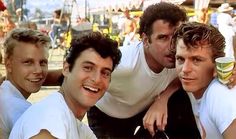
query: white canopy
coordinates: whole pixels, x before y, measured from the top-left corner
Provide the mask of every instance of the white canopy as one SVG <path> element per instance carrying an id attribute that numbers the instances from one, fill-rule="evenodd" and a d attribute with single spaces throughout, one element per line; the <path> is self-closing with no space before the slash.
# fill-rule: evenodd
<path id="1" fill-rule="evenodd" d="M 142 8 L 144 9 L 150 5 L 153 4 L 158 3 L 163 1 L 181 5 L 185 0 L 112 0 L 88 0 L 89 4 L 89 6 L 92 10 L 95 9 L 105 9 L 103 8 L 110 10 L 118 11 L 119 9 L 124 10 L 127 8 L 129 9 L 136 8 L 136 9 L 140 8 L 140 7 L 143 2 L 143 6 Z"/>

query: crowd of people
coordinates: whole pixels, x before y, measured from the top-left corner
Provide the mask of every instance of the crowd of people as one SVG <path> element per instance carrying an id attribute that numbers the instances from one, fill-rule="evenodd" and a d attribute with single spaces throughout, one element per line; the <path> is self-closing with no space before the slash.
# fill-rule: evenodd
<path id="1" fill-rule="evenodd" d="M 215 58 L 229 56 L 227 52 L 227 39 L 221 31 L 221 25 L 217 28 L 208 24 L 193 21 L 189 23 L 186 11 L 180 6 L 165 2 L 161 2 L 147 7 L 140 18 L 138 33 L 141 37 L 139 43 L 132 43 L 132 35 L 137 32 L 137 25 L 129 16 L 129 12 L 125 11 L 126 17 L 124 29 L 124 35 L 128 35 L 125 45 L 119 47 L 117 42 L 99 32 L 92 32 L 73 37 L 62 68 L 57 70 L 48 70 L 48 49 L 52 45 L 50 36 L 32 28 L 15 28 L 8 32 L 3 44 L 4 54 L 4 64 L 6 71 L 5 79 L 0 86 L 0 139 L 7 139 L 39 139 L 46 138 L 79 139 L 140 138 L 147 138 L 215 139 L 236 139 L 236 105 L 234 100 L 236 96 L 236 65 L 227 85 L 221 84 L 217 79 Z M 36 104 L 31 104 L 26 100 L 30 95 L 39 91 L 42 85 L 57 85 L 61 88 Z M 88 125 L 82 122 L 87 112 Z M 226 9 L 227 5 L 223 5 L 219 9 L 223 13 L 228 10 L 222 10 L 222 7 Z M 233 9 L 228 5 L 228 9 Z"/>

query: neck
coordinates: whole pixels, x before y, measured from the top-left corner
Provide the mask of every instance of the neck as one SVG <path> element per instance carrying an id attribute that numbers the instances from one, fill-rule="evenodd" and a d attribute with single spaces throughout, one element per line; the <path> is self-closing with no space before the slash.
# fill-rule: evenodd
<path id="1" fill-rule="evenodd" d="M 144 53 L 147 64 L 150 69 L 155 73 L 160 73 L 164 68 L 164 66 L 163 66 L 154 59 L 151 55 L 149 51 L 150 51 L 149 48 L 149 46 L 144 46 Z"/>
<path id="2" fill-rule="evenodd" d="M 192 92 L 195 98 L 198 99 L 202 98 L 202 97 L 208 86 L 207 84 L 207 86 L 198 90 L 199 91 Z"/>
<path id="3" fill-rule="evenodd" d="M 8 75 L 8 79 L 15 88 L 22 94 L 25 99 L 29 99 L 28 98 L 31 94 L 31 93 L 26 91 L 18 86 L 16 85 L 18 84 L 14 84 L 16 83 L 12 80 L 11 79 Z"/>
<path id="4" fill-rule="evenodd" d="M 59 89 L 58 93 L 59 92 L 60 92 L 64 98 L 65 101 L 67 105 L 73 113 L 75 117 L 79 120 L 82 120 L 84 116 L 87 111 L 87 109 L 80 106 L 78 102 L 75 102 L 77 101 L 73 99 L 72 96 L 68 95 L 64 89 L 63 86 Z"/>

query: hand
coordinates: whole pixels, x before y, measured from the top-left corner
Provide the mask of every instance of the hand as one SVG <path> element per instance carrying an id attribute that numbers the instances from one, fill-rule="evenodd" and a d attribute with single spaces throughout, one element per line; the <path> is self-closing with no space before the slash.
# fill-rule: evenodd
<path id="1" fill-rule="evenodd" d="M 230 89 L 234 87 L 236 84 L 236 61 L 235 64 L 232 75 L 229 80 L 229 83 L 227 85 L 229 89 L 230 87 Z"/>
<path id="2" fill-rule="evenodd" d="M 167 108 L 168 98 L 160 96 L 161 97 L 156 98 L 156 99 L 152 105 L 150 107 L 145 115 L 143 119 L 143 122 L 144 128 L 148 130 L 152 136 L 154 136 L 156 131 L 155 131 L 156 129 L 165 131 L 165 127 L 167 124 L 168 110 Z"/>

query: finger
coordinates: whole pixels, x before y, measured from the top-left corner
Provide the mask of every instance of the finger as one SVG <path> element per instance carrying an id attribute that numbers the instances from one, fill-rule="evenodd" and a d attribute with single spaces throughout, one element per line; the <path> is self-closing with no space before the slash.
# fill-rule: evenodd
<path id="1" fill-rule="evenodd" d="M 234 70 L 231 76 L 227 85 L 229 89 L 230 87 L 230 89 L 233 88 L 236 84 L 236 71 Z"/>
<path id="2" fill-rule="evenodd" d="M 236 76 L 232 77 L 229 79 L 229 81 L 227 85 L 229 89 L 233 88 L 236 84 L 235 80 L 236 81 L 234 78 L 236 78 Z"/>
<path id="3" fill-rule="evenodd" d="M 163 118 L 162 129 L 162 131 L 164 131 L 167 124 L 168 115 L 166 113 Z"/>
<path id="4" fill-rule="evenodd" d="M 156 124 L 157 130 L 162 130 L 163 122 L 164 115 L 162 115 L 161 118 L 157 119 L 156 120 Z"/>
<path id="5" fill-rule="evenodd" d="M 154 135 L 155 134 L 154 127 L 153 128 L 154 121 L 150 120 L 153 118 L 144 118 L 143 121 L 144 128 L 148 130 L 151 135 Z"/>

